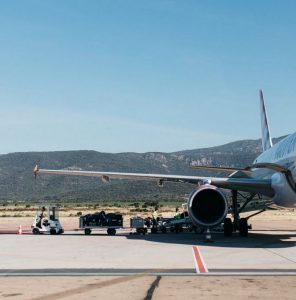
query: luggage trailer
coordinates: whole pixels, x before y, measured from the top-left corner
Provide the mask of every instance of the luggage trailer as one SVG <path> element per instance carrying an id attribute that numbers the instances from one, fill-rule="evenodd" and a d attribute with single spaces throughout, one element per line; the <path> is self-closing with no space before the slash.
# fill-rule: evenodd
<path id="1" fill-rule="evenodd" d="M 83 226 L 85 227 L 81 227 L 77 230 L 84 230 L 84 234 L 86 235 L 90 235 L 91 234 L 93 230 L 98 229 L 103 229 L 107 230 L 107 234 L 110 235 L 116 235 L 116 230 L 120 229 L 124 229 L 123 228 L 122 226 Z"/>
<path id="2" fill-rule="evenodd" d="M 147 234 L 147 226 L 145 223 L 145 219 L 144 219 L 140 217 L 132 217 L 130 220 L 130 227 L 124 227 L 123 224 L 123 219 L 118 215 L 110 214 L 113 216 L 118 216 L 109 221 L 110 225 L 106 225 L 106 222 L 101 222 L 97 220 L 100 219 L 99 214 L 101 213 L 97 213 L 92 215 L 81 216 L 79 220 L 79 229 L 77 230 L 84 230 L 85 235 L 90 235 L 92 231 L 92 230 L 99 229 L 97 230 L 103 229 L 107 230 L 107 234 L 110 235 L 116 235 L 116 230 L 121 229 L 135 229 L 137 234 Z M 108 217 L 108 214 L 105 216 Z"/>
<path id="3" fill-rule="evenodd" d="M 111 213 L 107 214 L 103 211 L 92 214 L 88 214 L 80 217 L 79 220 L 79 226 L 78 230 L 84 230 L 85 235 L 90 235 L 93 230 L 107 230 L 107 235 L 116 235 L 116 230 L 121 229 L 135 229 L 136 233 L 144 235 L 148 233 L 148 229 L 150 229 L 151 233 L 155 233 L 160 232 L 165 233 L 168 231 L 177 233 L 179 232 L 183 232 L 184 229 L 189 231 L 193 231 L 196 233 L 202 233 L 204 229 L 194 226 L 186 211 L 180 214 L 179 218 L 158 218 L 154 225 L 151 218 L 134 217 L 130 218 L 130 227 L 123 227 L 123 219 L 122 215 L 118 214 Z"/>
<path id="4" fill-rule="evenodd" d="M 94 229 L 103 229 L 107 230 L 107 234 L 110 235 L 116 235 L 116 230 L 118 229 L 122 229 L 123 227 L 123 220 L 122 215 L 118 214 L 107 214 L 103 211 L 92 214 L 90 214 L 83 216 L 82 215 L 79 219 L 79 229 L 77 230 L 84 230 L 85 235 L 90 235 Z"/>

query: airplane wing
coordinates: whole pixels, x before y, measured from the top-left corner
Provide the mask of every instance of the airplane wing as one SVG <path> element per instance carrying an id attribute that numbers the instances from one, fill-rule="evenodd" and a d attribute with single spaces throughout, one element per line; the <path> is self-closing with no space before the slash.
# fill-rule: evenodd
<path id="1" fill-rule="evenodd" d="M 192 166 L 192 169 L 201 170 L 217 172 L 233 173 L 237 172 L 241 172 L 247 174 L 245 175 L 249 175 L 251 174 L 251 170 L 247 168 L 240 168 L 222 167 L 204 166 Z"/>
<path id="2" fill-rule="evenodd" d="M 237 171 L 248 171 L 248 170 L 240 168 L 223 167 L 206 166 L 194 166 L 193 164 L 192 169 L 201 170 L 211 171 L 218 172 L 224 172 L 231 173 Z"/>
<path id="3" fill-rule="evenodd" d="M 35 176 L 38 174 L 48 174 L 67 175 L 78 176 L 101 177 L 104 182 L 108 182 L 112 179 L 122 179 L 139 180 L 152 181 L 157 182 L 159 186 L 162 186 L 164 182 L 179 182 L 195 184 L 201 184 L 206 183 L 211 184 L 224 189 L 231 189 L 249 192 L 253 193 L 257 193 L 269 196 L 273 196 L 274 192 L 271 186 L 271 181 L 267 179 L 239 178 L 228 177 L 224 178 L 214 177 L 207 177 L 179 175 L 157 174 L 135 173 L 109 172 L 84 171 L 80 170 L 61 170 L 39 169 L 35 166 L 34 172 Z"/>

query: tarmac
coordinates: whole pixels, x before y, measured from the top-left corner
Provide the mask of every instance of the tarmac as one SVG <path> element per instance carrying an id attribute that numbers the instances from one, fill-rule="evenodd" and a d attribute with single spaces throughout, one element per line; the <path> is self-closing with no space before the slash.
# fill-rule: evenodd
<path id="1" fill-rule="evenodd" d="M 103 297 L 138 299 L 225 299 L 230 297 L 267 299 L 295 299 L 296 289 L 296 223 L 267 224 L 262 221 L 257 224 L 257 230 L 251 230 L 247 238 L 243 238 L 236 234 L 230 238 L 225 238 L 222 233 L 212 233 L 212 242 L 207 242 L 204 235 L 191 233 L 167 234 L 152 234 L 144 235 L 130 234 L 130 230 L 119 230 L 116 236 L 108 236 L 105 231 L 95 231 L 89 236 L 80 231 L 67 230 L 64 235 L 0 234 L 0 299 L 25 299 L 94 299 Z M 272 229 L 266 229 L 266 225 L 271 225 Z"/>

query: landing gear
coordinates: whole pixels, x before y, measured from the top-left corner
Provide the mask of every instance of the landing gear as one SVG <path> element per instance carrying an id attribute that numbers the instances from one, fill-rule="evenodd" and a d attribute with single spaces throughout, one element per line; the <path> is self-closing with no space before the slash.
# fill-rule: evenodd
<path id="1" fill-rule="evenodd" d="M 232 206 L 233 222 L 233 228 L 235 231 L 238 230 L 239 220 L 240 216 L 239 218 L 238 204 L 237 200 L 238 194 L 237 190 L 232 190 Z"/>
<path id="2" fill-rule="evenodd" d="M 224 225 L 224 236 L 228 237 L 232 236 L 232 233 L 238 231 L 241 237 L 248 237 L 248 231 L 251 227 L 251 225 L 248 225 L 248 219 L 258 213 L 251 215 L 246 218 L 240 218 L 240 214 L 249 202 L 253 200 L 255 194 L 251 194 L 249 197 L 245 197 L 242 195 L 246 200 L 240 208 L 239 207 L 237 199 L 238 198 L 238 194 L 237 190 L 232 190 L 232 211 L 233 221 L 229 218 L 225 218 Z"/>
<path id="3" fill-rule="evenodd" d="M 241 218 L 239 221 L 239 230 L 240 236 L 245 237 L 249 236 L 248 235 L 248 228 L 249 230 L 247 219 L 245 218 Z"/>
<path id="4" fill-rule="evenodd" d="M 233 230 L 233 224 L 231 219 L 230 218 L 226 218 L 224 222 L 224 236 L 228 237 L 232 236 Z"/>

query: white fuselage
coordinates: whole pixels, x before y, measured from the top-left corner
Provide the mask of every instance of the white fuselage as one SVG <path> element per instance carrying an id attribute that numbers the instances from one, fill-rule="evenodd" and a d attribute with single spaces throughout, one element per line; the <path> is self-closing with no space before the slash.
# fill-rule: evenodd
<path id="1" fill-rule="evenodd" d="M 272 163 L 283 167 L 291 172 L 294 182 L 296 182 L 296 132 L 285 138 L 281 141 L 258 156 L 254 162 L 254 164 L 263 163 Z M 282 206 L 291 207 L 296 207 L 296 194 L 295 192 L 288 183 L 284 174 L 276 172 L 272 170 L 268 169 L 254 169 L 253 172 L 252 177 L 257 178 L 271 178 L 272 186 L 275 192 L 275 195 L 272 199 L 275 203 Z"/>

